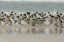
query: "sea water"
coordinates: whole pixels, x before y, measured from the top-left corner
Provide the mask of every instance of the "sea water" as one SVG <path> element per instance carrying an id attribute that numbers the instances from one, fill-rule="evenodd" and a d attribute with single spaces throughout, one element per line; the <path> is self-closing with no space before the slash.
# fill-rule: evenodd
<path id="1" fill-rule="evenodd" d="M 34 12 L 38 11 L 39 12 L 46 12 L 51 11 L 49 12 L 56 10 L 61 11 L 59 12 L 64 12 L 64 3 L 62 2 L 3 2 L 5 1 L 1 2 L 0 0 L 0 11 L 8 11 L 21 12 L 28 12 L 26 11 Z"/>

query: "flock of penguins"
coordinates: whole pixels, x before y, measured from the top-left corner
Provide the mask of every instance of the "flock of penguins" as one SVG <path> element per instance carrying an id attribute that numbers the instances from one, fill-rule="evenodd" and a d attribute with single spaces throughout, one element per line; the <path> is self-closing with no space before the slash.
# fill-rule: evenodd
<path id="1" fill-rule="evenodd" d="M 50 12 L 45 13 L 41 12 L 42 13 L 36 12 L 32 14 L 29 12 L 27 12 L 23 14 L 19 14 L 19 15 L 16 13 L 12 12 L 8 15 L 3 12 L 0 13 L 0 24 L 1 26 L 3 21 L 4 23 L 4 25 L 14 26 L 14 24 L 17 24 L 22 25 L 22 21 L 24 21 L 27 25 L 34 26 L 41 25 L 42 27 L 44 23 L 45 24 L 44 22 L 46 22 L 48 18 L 49 22 L 48 20 L 49 24 L 47 25 L 53 25 L 53 28 L 49 28 L 49 33 L 52 34 L 61 34 L 62 33 L 62 29 L 64 21 L 63 22 L 64 18 L 64 16 L 61 12 L 60 14 L 58 11 L 54 14 L 56 15 L 50 13 Z M 5 32 L 2 32 L 4 31 L 0 29 L 0 33 L 3 33 L 1 32 L 6 33 L 8 33 L 6 34 L 17 32 L 19 34 L 23 33 L 28 34 L 41 34 L 45 33 L 44 28 L 40 28 L 36 29 L 38 28 L 34 29 L 36 28 L 28 29 L 27 29 L 23 32 L 22 28 L 21 28 L 17 30 L 10 29 L 8 30 L 4 30 Z"/>

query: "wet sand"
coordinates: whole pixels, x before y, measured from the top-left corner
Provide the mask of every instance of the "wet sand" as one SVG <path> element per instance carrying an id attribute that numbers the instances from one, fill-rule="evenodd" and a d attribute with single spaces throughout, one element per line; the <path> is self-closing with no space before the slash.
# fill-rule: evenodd
<path id="1" fill-rule="evenodd" d="M 0 25 L 0 28 L 52 28 L 52 26 L 48 25 L 39 26 L 35 26 L 25 25 L 15 25 L 11 26 L 7 25 Z"/>

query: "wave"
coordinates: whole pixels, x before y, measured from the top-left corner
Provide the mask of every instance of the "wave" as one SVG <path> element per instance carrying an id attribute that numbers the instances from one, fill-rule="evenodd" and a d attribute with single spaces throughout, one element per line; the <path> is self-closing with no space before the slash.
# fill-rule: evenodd
<path id="1" fill-rule="evenodd" d="M 64 0 L 0 0 L 0 1 L 4 1 L 11 2 L 9 1 L 16 2 L 64 2 Z"/>

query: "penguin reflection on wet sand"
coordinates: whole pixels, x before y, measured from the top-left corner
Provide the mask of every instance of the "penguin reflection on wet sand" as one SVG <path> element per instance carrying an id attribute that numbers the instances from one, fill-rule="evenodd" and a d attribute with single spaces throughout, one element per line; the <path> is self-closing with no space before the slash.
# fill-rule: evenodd
<path id="1" fill-rule="evenodd" d="M 52 33 L 57 34 L 57 28 L 54 28 L 54 32 Z"/>
<path id="2" fill-rule="evenodd" d="M 32 28 L 31 30 L 31 34 L 36 34 L 36 32 L 35 28 Z"/>
<path id="3" fill-rule="evenodd" d="M 61 34 L 62 32 L 62 28 L 58 28 L 57 30 L 57 34 Z"/>
<path id="4" fill-rule="evenodd" d="M 53 31 L 50 27 L 49 29 L 49 33 L 52 34 L 53 34 Z"/>

